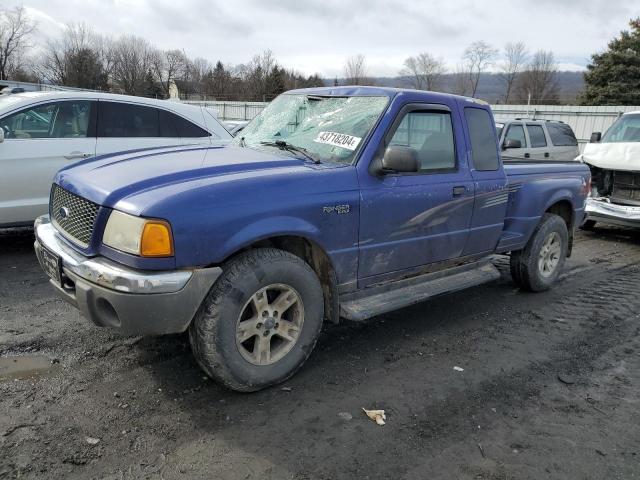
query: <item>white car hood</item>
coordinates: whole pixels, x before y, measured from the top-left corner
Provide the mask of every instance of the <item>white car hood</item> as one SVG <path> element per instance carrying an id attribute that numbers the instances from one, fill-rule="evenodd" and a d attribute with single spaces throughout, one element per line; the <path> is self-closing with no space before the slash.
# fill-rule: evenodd
<path id="1" fill-rule="evenodd" d="M 640 171 L 640 142 L 621 142 L 619 143 L 590 143 L 585 146 L 584 151 L 580 158 L 586 163 L 604 169 L 612 170 L 635 171 Z"/>

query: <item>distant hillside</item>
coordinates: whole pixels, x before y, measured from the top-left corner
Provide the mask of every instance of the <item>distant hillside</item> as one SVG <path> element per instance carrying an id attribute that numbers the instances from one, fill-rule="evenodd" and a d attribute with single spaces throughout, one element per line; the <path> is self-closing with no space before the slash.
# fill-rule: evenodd
<path id="1" fill-rule="evenodd" d="M 584 87 L 583 72 L 567 72 L 558 72 L 559 96 L 560 102 L 567 104 L 575 103 L 577 97 Z M 504 90 L 504 85 L 499 75 L 494 73 L 481 74 L 481 76 L 476 97 L 487 101 L 494 104 L 501 103 Z M 390 87 L 410 87 L 410 82 L 404 77 L 377 77 L 373 79 L 374 85 Z M 446 74 L 443 78 L 442 86 L 440 90 L 447 92 L 452 92 L 455 82 L 453 74 Z M 324 79 L 325 85 L 333 85 L 336 79 Z M 345 79 L 338 79 L 340 85 L 345 85 Z"/>

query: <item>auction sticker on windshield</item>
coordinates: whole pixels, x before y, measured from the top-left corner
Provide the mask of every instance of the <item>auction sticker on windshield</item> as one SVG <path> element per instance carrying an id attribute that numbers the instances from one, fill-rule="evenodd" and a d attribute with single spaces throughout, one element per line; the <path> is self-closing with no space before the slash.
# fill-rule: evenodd
<path id="1" fill-rule="evenodd" d="M 332 132 L 320 132 L 314 140 L 314 142 L 332 145 L 338 147 L 344 148 L 352 151 L 356 149 L 360 142 L 362 138 L 349 135 Z"/>

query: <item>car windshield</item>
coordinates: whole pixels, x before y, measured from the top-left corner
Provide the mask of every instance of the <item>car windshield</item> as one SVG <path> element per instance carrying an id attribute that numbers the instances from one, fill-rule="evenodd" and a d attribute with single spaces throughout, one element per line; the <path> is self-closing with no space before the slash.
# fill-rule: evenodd
<path id="1" fill-rule="evenodd" d="M 504 128 L 504 124 L 500 123 L 496 123 L 496 129 L 497 137 L 500 138 L 501 136 L 502 131 Z"/>
<path id="2" fill-rule="evenodd" d="M 295 153 L 302 151 L 303 155 L 322 162 L 326 161 L 344 163 L 350 163 L 364 140 L 388 104 L 388 96 L 361 96 L 345 97 L 292 94 L 284 94 L 272 101 L 235 139 L 235 144 L 255 148 L 278 148 Z"/>
<path id="3" fill-rule="evenodd" d="M 621 116 L 607 131 L 600 142 L 604 143 L 635 142 L 640 142 L 640 114 L 629 114 Z"/>

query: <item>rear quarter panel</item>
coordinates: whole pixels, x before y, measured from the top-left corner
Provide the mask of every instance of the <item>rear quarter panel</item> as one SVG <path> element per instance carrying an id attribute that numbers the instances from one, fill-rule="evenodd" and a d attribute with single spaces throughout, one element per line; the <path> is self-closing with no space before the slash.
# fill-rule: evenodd
<path id="1" fill-rule="evenodd" d="M 497 253 L 523 249 L 542 217 L 547 210 L 559 202 L 566 202 L 570 205 L 572 212 L 571 228 L 576 228 L 584 217 L 584 212 L 587 195 L 587 187 L 590 177 L 590 172 L 586 165 L 579 163 L 542 163 L 506 164 L 504 168 L 508 178 L 509 196 L 503 234 L 497 249 Z"/>

